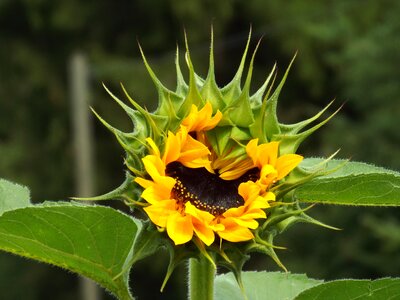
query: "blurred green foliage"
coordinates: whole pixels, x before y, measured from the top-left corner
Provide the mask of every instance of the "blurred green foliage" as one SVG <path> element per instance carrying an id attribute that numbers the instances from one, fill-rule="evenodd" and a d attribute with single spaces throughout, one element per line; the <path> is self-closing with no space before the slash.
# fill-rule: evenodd
<path id="1" fill-rule="evenodd" d="M 337 105 L 345 104 L 339 115 L 309 140 L 299 151 L 305 155 L 327 156 L 341 147 L 340 157 L 374 163 L 394 169 L 400 169 L 399 151 L 400 79 L 400 2 L 395 0 L 372 1 L 344 0 L 334 1 L 298 0 L 294 1 L 232 0 L 217 1 L 137 0 L 133 1 L 23 0 L 1 0 L 0 5 L 0 176 L 30 186 L 33 200 L 64 199 L 74 194 L 68 70 L 69 58 L 78 50 L 87 56 L 91 66 L 91 95 L 93 107 L 116 127 L 129 130 L 129 121 L 101 88 L 102 81 L 118 95 L 119 82 L 123 82 L 132 96 L 148 108 L 155 108 L 156 92 L 142 64 L 137 45 L 138 39 L 156 73 L 170 88 L 176 83 L 173 62 L 176 44 L 183 46 L 183 28 L 187 31 L 196 70 L 203 76 L 207 70 L 210 26 L 214 25 L 217 80 L 220 85 L 227 83 L 236 69 L 251 23 L 253 28 L 254 44 L 264 34 L 263 42 L 257 56 L 253 82 L 261 83 L 276 59 L 281 75 L 295 52 L 300 52 L 282 95 L 279 112 L 283 120 L 298 121 L 316 112 L 335 97 Z M 399 213 L 398 209 L 377 209 L 338 207 L 317 207 L 310 212 L 320 220 L 344 229 L 341 233 L 308 226 L 297 226 L 280 239 L 289 250 L 281 251 L 283 261 L 291 272 L 305 272 L 312 277 L 329 279 L 345 277 L 368 278 L 399 275 L 400 268 Z M 77 277 L 57 269 L 1 254 L 0 259 L 1 299 L 77 299 Z M 176 272 L 162 295 L 153 287 L 159 287 L 166 267 L 166 256 L 162 253 L 139 264 L 132 274 L 134 289 L 141 299 L 184 299 L 186 278 L 181 271 Z M 99 193 L 106 192 L 119 184 L 124 178 L 122 151 L 107 130 L 94 120 L 96 138 L 96 185 Z M 248 268 L 277 268 L 268 258 L 257 257 L 248 264 Z"/>

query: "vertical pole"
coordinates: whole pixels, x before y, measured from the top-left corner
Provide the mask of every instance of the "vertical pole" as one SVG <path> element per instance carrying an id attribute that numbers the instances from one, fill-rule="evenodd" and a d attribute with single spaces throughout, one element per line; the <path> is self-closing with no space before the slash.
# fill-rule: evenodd
<path id="1" fill-rule="evenodd" d="M 75 157 L 75 178 L 76 192 L 78 197 L 89 197 L 94 195 L 94 189 L 93 178 L 94 174 L 93 153 L 93 137 L 90 119 L 91 117 L 89 107 L 89 67 L 85 57 L 82 53 L 76 52 L 71 57 L 69 65 L 69 76 L 70 92 L 72 108 L 71 112 L 72 116 L 73 141 Z M 100 299 L 100 291 L 94 282 L 89 279 L 82 277 L 80 281 L 81 300 L 96 300 Z"/>

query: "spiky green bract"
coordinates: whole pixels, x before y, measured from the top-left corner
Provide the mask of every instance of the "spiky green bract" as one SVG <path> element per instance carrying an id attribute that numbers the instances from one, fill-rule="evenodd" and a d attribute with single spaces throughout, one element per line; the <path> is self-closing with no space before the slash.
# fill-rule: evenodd
<path id="1" fill-rule="evenodd" d="M 156 76 L 140 47 L 145 66 L 158 92 L 158 107 L 154 112 L 150 112 L 143 108 L 131 97 L 123 85 L 122 88 L 133 108 L 121 101 L 105 87 L 106 90 L 111 96 L 124 110 L 133 122 L 133 132 L 123 132 L 112 126 L 96 114 L 103 124 L 114 133 L 118 141 L 126 152 L 126 164 L 134 175 L 143 175 L 143 166 L 141 159 L 149 152 L 144 139 L 151 137 L 157 145 L 163 145 L 168 131 L 175 132 L 184 118 L 188 115 L 192 104 L 202 107 L 207 102 L 211 103 L 214 113 L 218 110 L 223 113 L 223 118 L 215 129 L 207 132 L 207 136 L 213 150 L 219 155 L 224 156 L 229 154 L 228 158 L 239 158 L 246 155 L 244 147 L 249 140 L 256 138 L 262 143 L 273 141 L 280 141 L 280 154 L 295 153 L 301 142 L 329 120 L 336 112 L 324 120 L 310 127 L 310 125 L 322 115 L 332 103 L 310 119 L 294 124 L 283 124 L 278 121 L 277 114 L 277 105 L 280 94 L 294 59 L 290 64 L 281 80 L 274 90 L 273 86 L 276 76 L 276 70 L 274 66 L 263 84 L 254 94 L 250 93 L 253 65 L 258 45 L 252 55 L 244 81 L 243 87 L 244 68 L 249 49 L 250 40 L 249 36 L 239 67 L 232 81 L 222 88 L 218 87 L 215 78 L 213 48 L 213 38 L 211 42 L 211 48 L 209 62 L 209 69 L 206 79 L 202 79 L 195 71 L 191 59 L 187 41 L 185 59 L 189 72 L 189 79 L 188 83 L 184 80 L 179 63 L 179 50 L 176 51 L 176 62 L 177 86 L 175 91 L 166 88 Z"/>
<path id="2" fill-rule="evenodd" d="M 150 153 L 146 138 L 150 137 L 162 152 L 168 131 L 176 132 L 182 121 L 189 113 L 193 104 L 201 108 L 207 103 L 211 104 L 214 113 L 220 111 L 223 117 L 216 127 L 206 132 L 208 142 L 215 153 L 225 159 L 241 160 L 247 156 L 245 147 L 251 139 L 258 138 L 259 143 L 280 142 L 280 155 L 295 153 L 302 142 L 306 138 L 329 120 L 336 112 L 320 122 L 316 122 L 328 108 L 331 103 L 316 115 L 304 121 L 294 124 L 283 124 L 278 121 L 277 112 L 277 105 L 280 94 L 294 59 L 290 63 L 279 83 L 274 87 L 276 77 L 276 69 L 274 65 L 263 84 L 254 94 L 250 93 L 254 61 L 259 42 L 251 57 L 245 74 L 245 67 L 248 57 L 251 33 L 250 33 L 237 71 L 230 83 L 221 88 L 216 83 L 214 67 L 213 42 L 212 34 L 208 73 L 204 80 L 196 73 L 191 58 L 187 40 L 185 35 L 186 52 L 185 57 L 189 77 L 187 82 L 183 77 L 180 66 L 179 52 L 177 49 L 175 63 L 176 67 L 177 85 L 174 91 L 165 87 L 154 73 L 141 48 L 140 49 L 145 66 L 158 92 L 158 107 L 154 112 L 150 112 L 140 106 L 128 93 L 122 85 L 123 91 L 133 107 L 127 105 L 105 88 L 114 100 L 119 104 L 132 120 L 133 132 L 123 132 L 113 127 L 96 114 L 102 123 L 113 133 L 126 152 L 125 164 L 130 171 L 127 175 L 127 180 L 117 189 L 107 194 L 91 199 L 96 200 L 113 198 L 123 200 L 133 208 L 142 205 L 140 197 L 140 188 L 133 182 L 136 176 L 145 177 L 145 170 L 141 159 Z M 176 246 L 167 238 L 163 236 L 161 244 L 169 250 L 171 259 L 166 278 L 168 278 L 177 264 L 188 257 L 206 257 L 214 265 L 222 265 L 233 271 L 240 285 L 241 282 L 240 273 L 243 265 L 251 252 L 261 252 L 269 256 L 285 269 L 275 252 L 274 237 L 284 231 L 291 225 L 297 222 L 307 222 L 326 226 L 306 215 L 307 208 L 301 207 L 292 197 L 293 189 L 316 176 L 327 173 L 322 165 L 313 169 L 302 170 L 299 166 L 287 177 L 271 190 L 277 195 L 277 202 L 281 204 L 267 209 L 267 219 L 254 232 L 255 238 L 249 242 L 233 243 L 229 242 L 215 243 L 207 247 L 194 236 L 192 243 Z"/>

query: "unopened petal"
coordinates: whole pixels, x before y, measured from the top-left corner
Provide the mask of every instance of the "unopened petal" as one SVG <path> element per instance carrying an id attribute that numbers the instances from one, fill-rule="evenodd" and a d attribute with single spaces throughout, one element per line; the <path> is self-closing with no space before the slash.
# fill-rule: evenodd
<path id="1" fill-rule="evenodd" d="M 188 116 L 182 121 L 182 125 L 186 127 L 189 132 L 196 131 L 206 131 L 211 129 L 215 127 L 219 122 L 222 118 L 222 114 L 219 110 L 213 117 L 212 114 L 212 106 L 208 101 L 204 106 L 204 107 L 199 110 L 195 105 L 192 105 L 191 110 Z"/>

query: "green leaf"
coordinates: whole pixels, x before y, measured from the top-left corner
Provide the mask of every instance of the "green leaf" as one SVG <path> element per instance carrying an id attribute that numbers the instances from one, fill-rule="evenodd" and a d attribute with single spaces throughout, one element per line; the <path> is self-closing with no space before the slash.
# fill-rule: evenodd
<path id="1" fill-rule="evenodd" d="M 142 228 L 137 236 L 136 236 L 134 245 L 130 264 L 127 266 L 129 267 L 138 261 L 144 258 L 153 254 L 161 247 L 162 243 L 162 234 L 158 231 L 153 228 L 150 222 L 144 222 Z"/>
<path id="2" fill-rule="evenodd" d="M 316 300 L 334 300 L 338 299 L 342 300 L 371 299 L 377 300 L 400 299 L 400 278 L 385 278 L 372 281 L 370 280 L 340 280 L 324 283 L 304 291 L 295 298 L 295 300 L 307 300 L 311 299 Z"/>
<path id="3" fill-rule="evenodd" d="M 379 173 L 392 174 L 400 176 L 400 173 L 395 171 L 376 166 L 374 165 L 361 162 L 356 162 L 339 159 L 333 159 L 324 164 L 326 169 L 331 170 L 338 168 L 336 171 L 317 178 L 328 178 L 341 177 L 350 175 L 371 174 Z M 312 169 L 317 165 L 322 163 L 327 159 L 323 158 L 306 158 L 301 162 L 300 166 L 304 169 Z"/>
<path id="4" fill-rule="evenodd" d="M 244 287 L 244 291 L 249 300 L 258 299 L 278 300 L 287 299 L 292 299 L 303 291 L 321 283 L 323 281 L 308 278 L 302 274 L 295 274 L 276 272 L 243 272 L 242 276 Z M 229 274 L 218 275 L 215 280 L 215 300 L 223 300 L 227 299 L 232 300 L 241 300 L 246 299 L 240 289 L 232 273 L 227 273 Z"/>
<path id="5" fill-rule="evenodd" d="M 12 253 L 58 266 L 91 278 L 121 299 L 131 299 L 128 283 L 129 270 L 127 266 L 133 243 L 138 230 L 138 223 L 132 218 L 111 208 L 99 206 L 74 205 L 69 203 L 53 203 L 18 209 L 6 212 L 0 217 L 0 249 Z"/>
<path id="6" fill-rule="evenodd" d="M 0 216 L 5 212 L 19 208 L 26 207 L 31 205 L 30 200 L 30 192 L 28 188 L 24 186 L 19 185 L 3 179 L 0 179 Z"/>
<path id="7" fill-rule="evenodd" d="M 330 204 L 367 206 L 400 206 L 400 173 L 371 165 L 357 162 L 347 162 L 340 160 L 331 160 L 326 165 L 326 170 L 333 170 L 342 165 L 337 171 L 314 179 L 307 183 L 298 187 L 294 192 L 294 199 L 303 202 Z M 311 169 L 311 166 L 323 161 L 319 159 L 307 159 L 300 165 L 305 169 Z"/>

